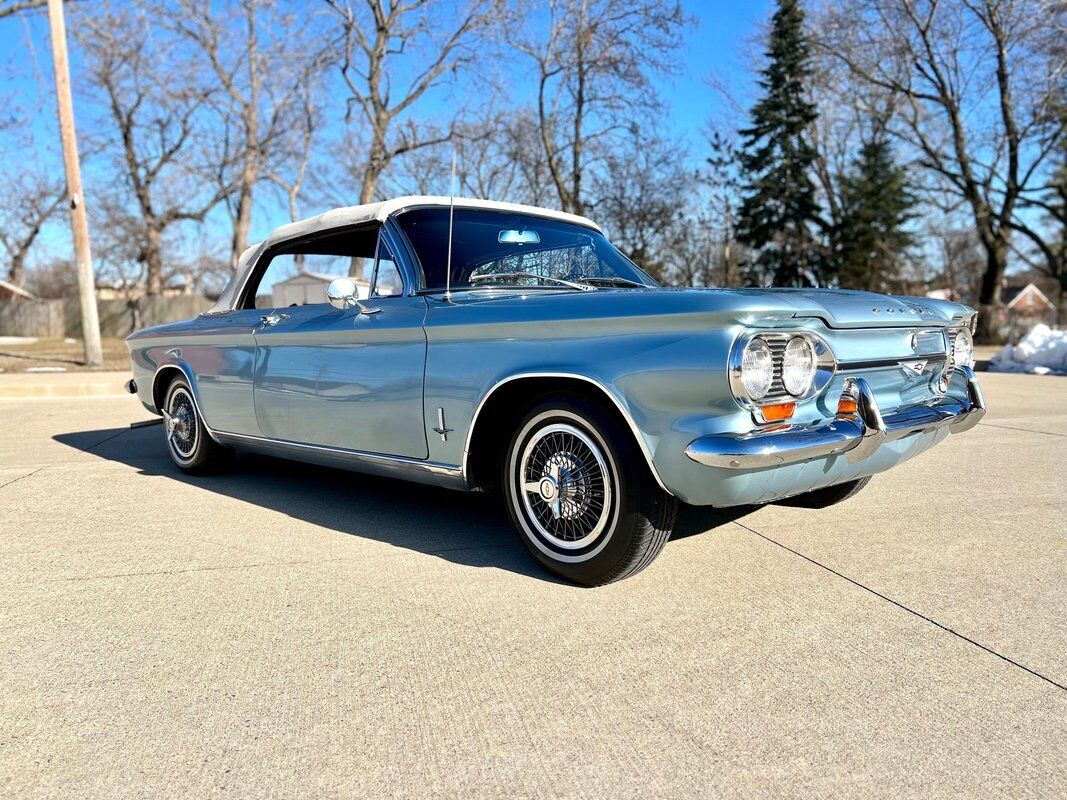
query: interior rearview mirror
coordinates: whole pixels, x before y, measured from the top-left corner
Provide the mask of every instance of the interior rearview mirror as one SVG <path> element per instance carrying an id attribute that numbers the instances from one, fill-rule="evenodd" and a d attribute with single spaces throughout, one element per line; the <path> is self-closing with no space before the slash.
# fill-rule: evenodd
<path id="1" fill-rule="evenodd" d="M 540 242 L 540 238 L 537 231 L 527 230 L 501 230 L 498 235 L 498 242 L 509 244 L 535 244 Z"/>

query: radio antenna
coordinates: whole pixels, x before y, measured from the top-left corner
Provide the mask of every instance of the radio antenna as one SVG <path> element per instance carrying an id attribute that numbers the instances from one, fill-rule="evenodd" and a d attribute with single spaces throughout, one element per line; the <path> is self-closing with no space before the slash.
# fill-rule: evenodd
<path id="1" fill-rule="evenodd" d="M 454 203 L 456 168 L 456 152 L 455 143 L 453 140 L 450 182 L 449 227 L 446 266 L 446 289 L 444 297 L 446 301 L 451 302 L 452 296 L 450 288 L 451 278 L 451 266 L 453 235 L 454 217 Z"/>

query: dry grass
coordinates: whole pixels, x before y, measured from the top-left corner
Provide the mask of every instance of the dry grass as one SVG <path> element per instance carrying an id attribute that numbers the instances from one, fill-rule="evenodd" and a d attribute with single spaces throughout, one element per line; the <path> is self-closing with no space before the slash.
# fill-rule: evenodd
<path id="1" fill-rule="evenodd" d="M 51 368 L 60 367 L 69 372 L 82 371 L 104 371 L 125 370 L 129 368 L 129 356 L 127 348 L 123 340 L 119 338 L 106 338 L 102 340 L 104 363 L 101 367 L 89 367 L 84 364 L 84 351 L 81 339 L 39 339 L 31 344 L 0 344 L 0 370 L 9 373 L 26 371 L 32 368 L 47 367 Z"/>

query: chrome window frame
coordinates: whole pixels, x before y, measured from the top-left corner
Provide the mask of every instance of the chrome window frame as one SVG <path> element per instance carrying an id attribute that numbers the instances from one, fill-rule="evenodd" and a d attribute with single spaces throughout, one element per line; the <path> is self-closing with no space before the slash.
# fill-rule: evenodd
<path id="1" fill-rule="evenodd" d="M 416 293 L 411 289 L 415 285 L 410 270 L 410 265 L 398 252 L 396 232 L 390 228 L 388 219 L 384 222 L 373 220 L 351 225 L 344 225 L 277 241 L 264 248 L 254 256 L 254 262 L 247 271 L 240 289 L 235 293 L 229 312 L 249 310 L 242 305 L 253 277 L 257 277 L 261 280 L 272 258 L 279 250 L 297 243 L 331 235 L 347 230 L 357 230 L 372 227 L 376 228 L 380 238 L 376 241 L 371 287 L 372 291 L 377 272 L 378 249 L 381 237 L 385 237 L 392 253 L 398 262 L 403 289 L 400 295 L 394 295 L 390 297 L 409 297 Z"/>

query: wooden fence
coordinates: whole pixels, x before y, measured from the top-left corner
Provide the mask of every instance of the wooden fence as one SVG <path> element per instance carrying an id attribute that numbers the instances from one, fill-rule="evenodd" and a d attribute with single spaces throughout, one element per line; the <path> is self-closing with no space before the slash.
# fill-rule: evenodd
<path id="1" fill-rule="evenodd" d="M 79 301 L 75 298 L 63 300 L 23 301 L 0 301 L 0 336 L 25 336 L 42 338 L 81 337 L 81 317 Z M 157 297 L 143 298 L 140 302 L 141 327 L 148 327 L 193 317 L 211 307 L 213 301 L 200 295 L 183 295 L 172 297 Z M 124 337 L 133 331 L 134 310 L 126 300 L 98 300 L 101 335 L 105 337 Z"/>
<path id="2" fill-rule="evenodd" d="M 0 302 L 0 336 L 23 336 L 43 338 L 55 338 L 65 336 L 64 300 L 39 301 L 14 300 Z"/>

